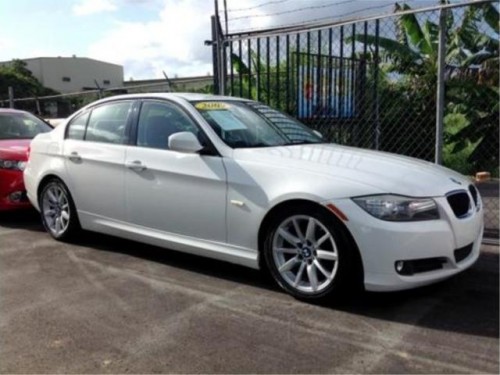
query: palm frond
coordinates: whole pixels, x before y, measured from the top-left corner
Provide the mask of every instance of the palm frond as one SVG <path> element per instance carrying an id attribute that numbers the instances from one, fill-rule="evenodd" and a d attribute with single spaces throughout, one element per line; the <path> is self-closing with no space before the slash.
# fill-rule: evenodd
<path id="1" fill-rule="evenodd" d="M 483 5 L 483 15 L 485 20 L 490 27 L 498 34 L 500 33 L 499 13 L 492 3 L 488 3 Z"/>

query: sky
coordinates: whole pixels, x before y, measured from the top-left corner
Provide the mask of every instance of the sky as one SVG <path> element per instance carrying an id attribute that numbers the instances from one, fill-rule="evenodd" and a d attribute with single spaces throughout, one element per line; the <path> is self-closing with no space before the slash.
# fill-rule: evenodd
<path id="1" fill-rule="evenodd" d="M 124 65 L 124 80 L 162 78 L 164 72 L 170 77 L 186 77 L 212 74 L 211 48 L 204 45 L 204 41 L 211 39 L 210 17 L 214 12 L 214 0 L 0 0 L 0 62 L 20 58 L 69 56 L 86 57 L 122 65 Z M 391 12 L 395 0 L 226 0 L 228 12 L 228 32 L 243 30 L 266 28 L 328 17 L 336 18 L 353 17 Z M 439 0 L 404 0 L 414 8 L 436 5 Z M 222 18 L 224 0 L 218 0 Z"/>

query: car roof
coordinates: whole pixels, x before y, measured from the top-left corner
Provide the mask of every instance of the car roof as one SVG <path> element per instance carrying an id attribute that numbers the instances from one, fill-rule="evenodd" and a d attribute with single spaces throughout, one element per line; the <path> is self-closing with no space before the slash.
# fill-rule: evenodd
<path id="1" fill-rule="evenodd" d="M 180 92 L 174 93 L 148 93 L 130 94 L 126 94 L 114 96 L 99 100 L 98 102 L 113 101 L 113 100 L 126 99 L 153 98 L 176 99 L 180 98 L 188 101 L 209 100 L 216 100 L 239 101 L 249 101 L 247 99 L 236 97 L 225 96 L 209 94 L 194 93 Z M 95 104 L 95 102 L 90 104 Z"/>
<path id="2" fill-rule="evenodd" d="M 0 108 L 0 113 L 7 114 L 12 114 L 29 113 L 26 111 L 20 110 L 9 108 Z"/>

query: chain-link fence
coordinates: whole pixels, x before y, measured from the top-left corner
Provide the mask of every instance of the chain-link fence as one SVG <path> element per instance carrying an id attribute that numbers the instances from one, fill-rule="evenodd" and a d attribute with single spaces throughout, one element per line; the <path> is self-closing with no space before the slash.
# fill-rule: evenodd
<path id="1" fill-rule="evenodd" d="M 439 162 L 466 175 L 474 176 L 478 172 L 488 171 L 493 178 L 486 189 L 485 212 L 487 235 L 498 238 L 498 207 L 499 97 L 498 40 L 499 34 L 498 1 L 477 1 L 472 4 L 455 4 L 416 10 L 395 4 L 395 14 L 326 24 L 314 24 L 239 34 L 222 35 L 214 21 L 214 53 L 216 68 L 216 89 L 221 93 L 258 100 L 288 113 L 321 132 L 326 139 L 339 143 L 391 152 Z"/>
<path id="2" fill-rule="evenodd" d="M 123 86 L 115 88 L 98 89 L 39 97 L 33 97 L 17 98 L 14 87 L 11 99 L 0 99 L 0 107 L 12 107 L 18 109 L 26 110 L 45 118 L 63 118 L 68 116 L 84 106 L 92 102 L 101 98 L 123 94 L 132 93 L 173 92 L 190 92 L 213 93 L 212 77 L 193 77 L 168 80 L 150 80 L 146 83 L 134 82 L 135 81 L 126 82 Z"/>

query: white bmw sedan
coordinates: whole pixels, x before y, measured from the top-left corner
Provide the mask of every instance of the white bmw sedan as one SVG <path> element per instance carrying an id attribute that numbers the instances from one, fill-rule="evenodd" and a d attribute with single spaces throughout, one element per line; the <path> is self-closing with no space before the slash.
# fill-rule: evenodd
<path id="1" fill-rule="evenodd" d="M 299 299 L 318 299 L 360 285 L 371 291 L 388 291 L 412 288 L 442 280 L 469 268 L 478 259 L 483 230 L 483 215 L 480 195 L 468 179 L 454 171 L 426 162 L 410 158 L 327 143 L 318 134 L 297 121 L 265 105 L 244 99 L 194 94 L 144 94 L 118 96 L 97 101 L 80 110 L 51 132 L 37 136 L 33 141 L 24 177 L 29 199 L 40 212 L 46 230 L 57 240 L 71 240 L 81 229 L 104 233 L 251 267 L 267 269 L 282 288 Z"/>

